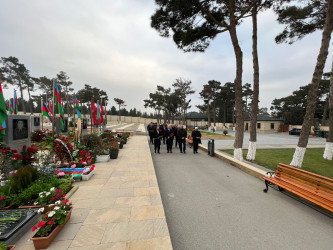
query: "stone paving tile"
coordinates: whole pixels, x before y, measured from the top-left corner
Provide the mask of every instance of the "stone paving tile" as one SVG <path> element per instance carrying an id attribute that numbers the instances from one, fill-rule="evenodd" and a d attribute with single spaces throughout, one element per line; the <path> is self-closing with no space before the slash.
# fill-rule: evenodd
<path id="1" fill-rule="evenodd" d="M 131 217 L 131 221 L 140 220 L 146 220 L 159 218 L 163 218 L 165 217 L 164 210 L 162 205 L 158 205 L 160 206 L 146 206 L 136 207 L 132 207 Z"/>
<path id="2" fill-rule="evenodd" d="M 154 236 L 157 237 L 164 237 L 169 236 L 169 233 L 167 223 L 165 218 L 161 218 L 163 219 L 158 219 L 154 220 Z"/>
<path id="3" fill-rule="evenodd" d="M 151 195 L 150 197 L 151 201 L 151 205 L 155 206 L 156 205 L 162 205 L 162 200 L 160 194 L 156 195 Z"/>
<path id="4" fill-rule="evenodd" d="M 121 184 L 120 188 L 128 188 L 132 187 L 136 188 L 141 187 L 149 187 L 149 181 L 126 181 L 128 182 L 123 182 L 125 183 Z"/>
<path id="5" fill-rule="evenodd" d="M 158 187 L 150 187 L 148 188 L 134 188 L 134 196 L 146 196 L 160 194 L 159 189 Z"/>
<path id="6" fill-rule="evenodd" d="M 77 208 L 84 208 L 97 209 L 101 209 L 111 207 L 113 207 L 115 200 L 115 198 L 111 198 L 110 197 L 106 198 L 102 198 L 90 199 L 85 199 L 73 200 L 73 206 L 75 206 Z"/>
<path id="7" fill-rule="evenodd" d="M 72 242 L 72 240 L 64 240 L 62 241 L 54 241 L 48 248 L 48 250 L 53 250 L 68 249 L 68 248 Z M 21 249 L 19 248 L 17 248 L 17 250 Z"/>
<path id="8" fill-rule="evenodd" d="M 139 196 L 135 197 L 120 197 L 116 199 L 114 207 L 125 207 L 142 206 L 147 206 L 151 205 L 150 198 L 149 196 Z"/>
<path id="9" fill-rule="evenodd" d="M 146 220 L 144 221 L 135 221 L 119 223 L 114 223 L 108 224 L 108 225 L 102 240 L 102 243 L 119 242 L 123 242 L 136 240 L 153 238 L 154 234 L 154 224 L 153 220 Z"/>
<path id="10" fill-rule="evenodd" d="M 62 230 L 60 232 L 56 237 L 54 240 L 54 241 L 58 241 L 73 240 L 77 234 L 80 229 L 82 225 L 82 223 L 77 223 L 70 226 L 64 226 Z"/>
<path id="11" fill-rule="evenodd" d="M 152 187 L 158 187 L 158 183 L 157 180 L 152 180 L 150 181 L 149 182 L 149 186 Z"/>
<path id="12" fill-rule="evenodd" d="M 172 250 L 172 246 L 171 242 L 170 237 L 164 237 L 162 238 L 155 238 L 144 240 L 134 241 L 129 243 L 129 249 L 132 250 Z"/>
<path id="13" fill-rule="evenodd" d="M 86 218 L 88 215 L 90 211 L 90 209 L 88 208 L 79 208 L 75 206 L 74 206 L 72 214 L 70 220 L 67 222 L 71 224 L 79 223 L 83 223 Z"/>
<path id="14" fill-rule="evenodd" d="M 95 210 L 91 210 L 89 214 L 84 222 L 84 225 L 92 224 L 107 223 L 113 223 L 129 221 L 130 220 L 131 212 L 131 208 L 112 208 Z"/>
<path id="15" fill-rule="evenodd" d="M 104 250 L 128 250 L 129 248 L 129 243 L 125 242 L 118 242 L 114 243 L 110 243 L 104 244 L 94 245 L 79 247 L 70 247 L 68 250 Z"/>
<path id="16" fill-rule="evenodd" d="M 77 185 L 82 186 L 80 185 L 89 186 L 98 185 L 105 184 L 107 181 L 107 179 L 94 179 L 94 175 L 89 181 L 83 181 L 77 182 Z"/>
<path id="17" fill-rule="evenodd" d="M 105 189 L 101 191 L 97 197 L 99 198 L 103 198 L 120 197 L 130 197 L 134 196 L 134 189 L 132 188 L 120 188 L 118 189 Z"/>
<path id="18" fill-rule="evenodd" d="M 80 247 L 85 246 L 83 247 L 89 246 L 96 245 L 100 244 L 105 231 L 107 226 L 105 223 L 101 224 L 96 223 L 92 225 L 84 225 L 82 226 L 74 239 L 71 244 L 70 247 Z"/>

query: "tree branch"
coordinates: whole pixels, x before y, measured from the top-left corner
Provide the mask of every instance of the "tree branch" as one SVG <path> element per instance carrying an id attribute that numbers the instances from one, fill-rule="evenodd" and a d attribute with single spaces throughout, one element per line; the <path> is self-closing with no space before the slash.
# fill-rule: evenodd
<path id="1" fill-rule="evenodd" d="M 225 25 L 215 19 L 215 17 L 206 9 L 201 5 L 200 4 L 200 8 L 202 12 L 206 13 L 207 16 L 217 25 L 221 27 L 227 28 L 226 29 L 227 31 L 229 28 L 229 26 L 227 25 Z"/>
<path id="2" fill-rule="evenodd" d="M 258 0 L 253 0 L 249 6 L 240 14 L 240 16 L 235 19 L 237 23 L 241 18 L 242 18 L 246 15 L 245 14 L 249 12 L 254 5 Z"/>

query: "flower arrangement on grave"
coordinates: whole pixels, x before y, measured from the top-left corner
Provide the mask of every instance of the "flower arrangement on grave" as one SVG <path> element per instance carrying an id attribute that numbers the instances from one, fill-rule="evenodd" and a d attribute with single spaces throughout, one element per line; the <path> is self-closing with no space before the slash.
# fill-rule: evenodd
<path id="1" fill-rule="evenodd" d="M 83 175 L 87 175 L 95 169 L 95 165 L 93 165 L 89 168 L 88 166 L 85 170 L 82 171 Z"/>
<path id="2" fill-rule="evenodd" d="M 64 143 L 67 147 L 67 148 L 60 142 L 56 140 L 53 140 L 53 149 L 57 158 L 61 161 L 65 162 L 66 161 L 70 161 L 70 157 L 68 153 L 67 149 L 69 150 L 71 154 L 73 154 L 74 148 L 68 137 L 60 135 L 56 135 L 58 136 L 55 138 L 59 139 L 64 142 Z"/>
<path id="3" fill-rule="evenodd" d="M 82 145 L 89 149 L 90 150 L 94 150 L 100 146 L 100 137 L 96 134 L 85 134 L 83 137 L 82 141 Z"/>
<path id="4" fill-rule="evenodd" d="M 57 188 L 53 187 L 48 191 L 46 191 L 40 192 L 38 197 L 34 203 L 34 205 L 42 205 L 42 206 L 46 205 L 53 206 L 56 202 L 64 200 L 66 195 L 63 189 L 55 189 Z"/>
<path id="5" fill-rule="evenodd" d="M 35 233 L 34 238 L 39 237 L 46 237 L 51 234 L 54 229 L 58 226 L 63 224 L 66 222 L 66 218 L 70 211 L 73 205 L 69 204 L 68 200 L 64 200 L 62 201 L 56 201 L 55 206 L 52 211 L 47 212 L 42 219 L 38 224 L 33 226 L 32 230 L 33 232 L 37 230 L 36 235 Z M 40 213 L 44 212 L 44 208 L 42 208 L 37 211 Z"/>
<path id="6" fill-rule="evenodd" d="M 38 149 L 33 146 L 35 145 L 32 145 L 32 146 L 28 148 L 25 146 L 24 145 L 21 153 L 22 157 L 22 165 L 24 166 L 32 164 L 36 159 L 35 158 L 35 154 L 37 153 Z"/>
<path id="7" fill-rule="evenodd" d="M 2 208 L 10 206 L 14 204 L 15 202 L 16 195 L 12 194 L 8 194 L 0 193 L 0 208 Z"/>
<path id="8" fill-rule="evenodd" d="M 36 130 L 32 132 L 31 133 L 31 140 L 34 142 L 42 142 L 45 137 L 47 136 L 48 130 Z"/>

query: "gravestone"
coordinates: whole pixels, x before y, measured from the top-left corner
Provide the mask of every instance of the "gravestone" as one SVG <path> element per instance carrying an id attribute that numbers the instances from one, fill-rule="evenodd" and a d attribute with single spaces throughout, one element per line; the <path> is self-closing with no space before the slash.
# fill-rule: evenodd
<path id="1" fill-rule="evenodd" d="M 5 131 L 4 142 L 12 149 L 18 150 L 18 152 L 21 152 L 24 145 L 28 147 L 32 146 L 31 145 L 31 121 L 30 116 L 26 115 L 8 115 L 6 121 L 6 127 Z"/>
<path id="2" fill-rule="evenodd" d="M 82 118 L 82 134 L 87 134 L 88 119 L 86 118 Z"/>
<path id="3" fill-rule="evenodd" d="M 41 124 L 41 120 L 39 116 L 30 116 L 31 128 L 31 132 L 38 130 L 40 130 Z"/>
<path id="4" fill-rule="evenodd" d="M 64 128 L 62 131 L 61 126 L 60 117 L 56 117 L 56 133 L 58 134 L 62 134 L 66 136 L 68 136 L 68 118 L 66 117 L 64 117 Z"/>

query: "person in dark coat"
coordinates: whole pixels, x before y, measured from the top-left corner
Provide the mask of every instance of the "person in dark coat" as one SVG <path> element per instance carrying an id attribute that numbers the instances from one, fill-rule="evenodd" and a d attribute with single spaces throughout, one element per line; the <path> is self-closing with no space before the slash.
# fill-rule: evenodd
<path id="1" fill-rule="evenodd" d="M 167 147 L 167 153 L 172 153 L 172 149 L 174 136 L 174 132 L 172 128 L 172 125 L 168 125 L 168 129 L 165 132 L 166 141 Z"/>
<path id="2" fill-rule="evenodd" d="M 187 133 L 186 129 L 183 128 L 183 125 L 181 125 L 177 132 L 178 141 L 180 150 L 180 153 L 184 153 L 185 155 L 186 151 L 186 143 Z"/>
<path id="3" fill-rule="evenodd" d="M 163 125 L 161 124 L 160 123 L 159 129 L 160 133 L 162 136 L 163 144 L 165 144 L 165 135 L 164 137 L 165 130 Z"/>
<path id="4" fill-rule="evenodd" d="M 154 145 L 154 149 L 155 153 L 158 152 L 156 153 L 160 153 L 160 151 L 161 139 L 163 135 L 160 131 L 159 127 L 156 127 L 156 128 L 153 133 Z"/>
<path id="5" fill-rule="evenodd" d="M 196 153 L 198 153 L 198 144 L 201 143 L 201 134 L 199 130 L 198 131 L 198 127 L 195 127 L 195 130 L 192 131 L 193 143 L 193 151 L 194 155 Z"/>
<path id="6" fill-rule="evenodd" d="M 153 127 L 153 123 L 151 123 L 147 126 L 147 130 L 150 138 L 150 143 L 153 144 L 153 131 L 154 133 Z"/>
<path id="7" fill-rule="evenodd" d="M 178 133 L 179 125 L 177 126 L 174 125 L 172 128 L 175 135 L 175 147 L 177 147 L 177 143 L 179 142 Z"/>

